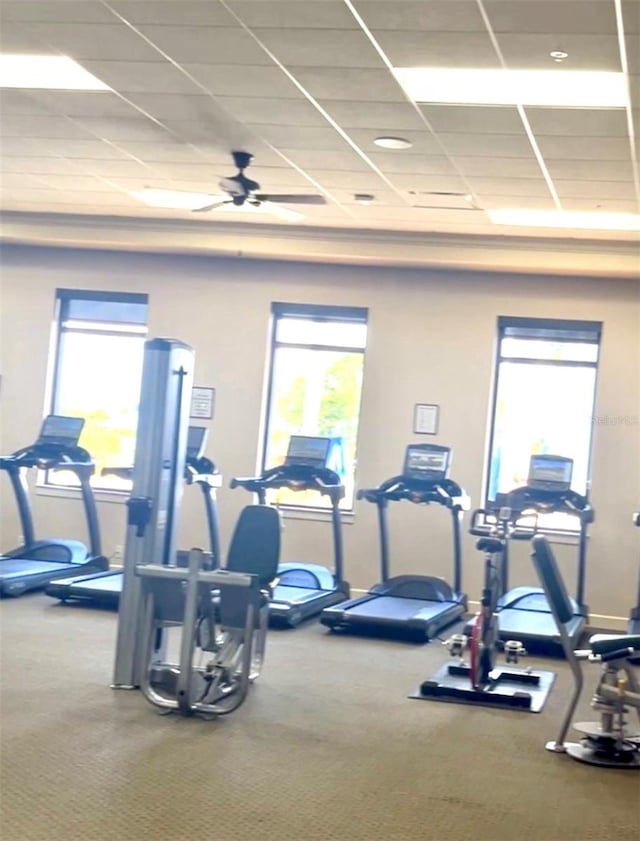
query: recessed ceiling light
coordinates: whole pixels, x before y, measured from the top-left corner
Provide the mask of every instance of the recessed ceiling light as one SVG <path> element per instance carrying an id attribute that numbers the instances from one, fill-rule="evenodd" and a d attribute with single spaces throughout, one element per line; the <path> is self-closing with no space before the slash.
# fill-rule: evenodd
<path id="1" fill-rule="evenodd" d="M 413 146 L 412 142 L 404 138 L 391 136 L 382 136 L 374 139 L 374 143 L 383 148 L 396 150 L 409 148 Z"/>
<path id="2" fill-rule="evenodd" d="M 493 223 L 504 225 L 558 228 L 629 231 L 640 231 L 640 214 L 611 213 L 603 212 L 575 211 L 554 211 L 515 209 L 486 210 Z"/>
<path id="3" fill-rule="evenodd" d="M 559 63 L 563 61 L 568 57 L 568 53 L 564 51 L 559 50 L 555 50 L 550 52 L 550 56 L 554 61 Z"/>
<path id="4" fill-rule="evenodd" d="M 65 90 L 111 90 L 108 86 L 67 56 L 45 55 L 28 55 L 0 54 L 0 88 L 60 89 Z"/>
<path id="5" fill-rule="evenodd" d="M 216 198 L 210 194 L 206 194 L 156 189 L 149 188 L 141 191 L 135 191 L 128 193 L 133 197 L 140 200 L 153 207 L 191 210 L 202 207 Z"/>
<path id="6" fill-rule="evenodd" d="M 370 205 L 374 201 L 375 197 L 373 194 L 357 193 L 354 196 L 354 200 L 358 203 L 362 205 Z"/>
<path id="7" fill-rule="evenodd" d="M 409 97 L 416 102 L 482 105 L 511 105 L 557 107 L 625 107 L 627 99 L 625 75 L 619 72 L 554 70 L 465 69 L 419 67 L 415 68 L 395 68 L 392 72 Z"/>

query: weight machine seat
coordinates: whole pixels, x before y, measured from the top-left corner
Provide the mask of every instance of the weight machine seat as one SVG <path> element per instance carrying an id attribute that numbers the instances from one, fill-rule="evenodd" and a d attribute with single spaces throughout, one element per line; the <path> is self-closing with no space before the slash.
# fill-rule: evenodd
<path id="1" fill-rule="evenodd" d="M 231 571 L 256 575 L 259 581 L 260 589 L 267 590 L 276 578 L 280 555 L 281 531 L 280 516 L 276 508 L 265 505 L 248 505 L 242 511 L 234 529 L 228 552 L 225 568 Z"/>

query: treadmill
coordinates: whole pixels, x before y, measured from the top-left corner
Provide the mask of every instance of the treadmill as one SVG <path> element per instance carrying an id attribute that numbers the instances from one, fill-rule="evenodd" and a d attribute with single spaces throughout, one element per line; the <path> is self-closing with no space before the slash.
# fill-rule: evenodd
<path id="1" fill-rule="evenodd" d="M 184 479 L 187 485 L 197 486 L 201 489 L 205 508 L 212 560 L 211 567 L 219 566 L 220 552 L 215 493 L 222 483 L 222 477 L 214 463 L 203 455 L 208 430 L 203 427 L 190 426 L 188 431 L 187 450 Z M 112 609 L 118 609 L 123 582 L 123 569 L 108 569 L 92 574 L 71 577 L 50 582 L 45 590 L 46 594 L 63 602 L 75 601 L 88 603 Z M 124 479 L 132 479 L 133 467 L 103 468 L 102 475 L 114 475 Z M 178 550 L 176 561 L 178 566 L 188 566 L 188 551 Z"/>
<path id="2" fill-rule="evenodd" d="M 291 435 L 284 463 L 264 471 L 260 476 L 231 479 L 230 488 L 240 487 L 257 495 L 260 504 L 267 504 L 267 491 L 285 488 L 295 492 L 314 491 L 330 499 L 334 556 L 334 572 L 321 565 L 299 561 L 282 563 L 278 565 L 277 583 L 272 592 L 269 608 L 269 618 L 271 626 L 295 627 L 308 618 L 318 615 L 327 607 L 348 599 L 350 594 L 349 584 L 343 578 L 343 556 L 342 525 L 339 504 L 344 495 L 344 488 L 340 476 L 327 465 L 332 464 L 335 440 L 330 437 Z"/>
<path id="3" fill-rule="evenodd" d="M 0 459 L 0 467 L 9 477 L 16 500 L 24 543 L 0 556 L 0 596 L 18 596 L 28 591 L 40 589 L 53 579 L 78 571 L 86 572 L 103 570 L 108 567 L 108 560 L 102 556 L 98 521 L 95 500 L 90 484 L 90 478 L 94 471 L 94 464 L 88 452 L 77 444 L 84 425 L 84 419 L 50 414 L 44 419 L 37 442 Z M 78 540 L 58 539 L 36 540 L 25 472 L 30 468 L 49 471 L 70 471 L 78 477 L 89 536 L 89 548 Z"/>
<path id="4" fill-rule="evenodd" d="M 565 625 L 572 646 L 576 649 L 588 618 L 588 608 L 584 603 L 584 592 L 588 525 L 594 521 L 594 512 L 586 496 L 581 495 L 571 489 L 573 459 L 547 454 L 535 454 L 531 456 L 527 484 L 508 492 L 509 506 L 526 520 L 528 514 L 536 520 L 539 515 L 554 513 L 570 514 L 579 521 L 576 597 L 570 600 L 573 616 Z M 505 592 L 497 604 L 499 639 L 520 641 L 530 653 L 565 656 L 560 634 L 542 587 L 520 586 Z"/>
<path id="5" fill-rule="evenodd" d="M 461 592 L 461 523 L 463 512 L 469 508 L 469 499 L 458 483 L 448 478 L 451 456 L 450 447 L 428 444 L 409 444 L 406 449 L 403 472 L 385 481 L 378 488 L 359 490 L 357 497 L 376 504 L 378 512 L 382 582 L 369 590 L 367 594 L 323 611 L 320 622 L 333 631 L 345 631 L 394 637 L 405 637 L 425 643 L 463 615 L 467 606 L 466 595 Z M 387 513 L 389 503 L 402 500 L 421 505 L 437 504 L 450 511 L 453 536 L 453 587 L 440 577 L 417 575 L 389 576 L 389 545 Z"/>
<path id="6" fill-rule="evenodd" d="M 640 576 L 639 574 L 638 583 L 638 589 L 635 607 L 633 607 L 630 613 L 627 633 L 633 635 L 640 635 Z M 638 512 L 633 515 L 633 522 L 635 526 L 640 527 L 640 512 Z"/>

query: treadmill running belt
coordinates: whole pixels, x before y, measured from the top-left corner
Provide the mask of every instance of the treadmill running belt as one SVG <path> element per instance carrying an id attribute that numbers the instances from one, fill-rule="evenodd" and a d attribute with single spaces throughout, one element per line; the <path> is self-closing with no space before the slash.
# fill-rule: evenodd
<path id="1" fill-rule="evenodd" d="M 534 619 L 531 611 L 522 611 L 514 609 L 506 609 L 499 612 L 498 617 L 499 634 L 503 638 L 511 634 L 521 637 L 534 638 L 555 638 L 560 639 L 559 629 L 551 613 L 537 613 Z M 567 629 L 570 636 L 580 630 L 580 626 L 584 623 L 584 618 L 580 616 L 574 616 L 567 625 Z"/>
<path id="2" fill-rule="evenodd" d="M 71 592 L 96 591 L 116 592 L 120 593 L 122 589 L 123 577 L 123 573 L 117 573 L 107 576 L 91 578 L 81 582 L 75 582 L 71 587 Z"/>
<path id="3" fill-rule="evenodd" d="M 401 622 L 412 618 L 427 619 L 453 607 L 455 603 L 449 602 L 429 602 L 422 600 L 387 596 L 373 598 L 349 608 L 346 613 L 349 617 L 356 616 L 365 619 L 386 619 Z"/>
<path id="4" fill-rule="evenodd" d="M 0 579 L 5 579 L 21 577 L 29 577 L 37 575 L 50 573 L 53 577 L 58 575 L 62 577 L 70 571 L 77 571 L 78 567 L 77 564 L 39 561 L 26 558 L 11 559 L 0 559 Z"/>
<path id="5" fill-rule="evenodd" d="M 305 588 L 282 585 L 276 586 L 271 599 L 272 602 L 278 602 L 294 604 L 304 604 L 325 596 L 334 591 L 330 591 L 316 588 Z"/>

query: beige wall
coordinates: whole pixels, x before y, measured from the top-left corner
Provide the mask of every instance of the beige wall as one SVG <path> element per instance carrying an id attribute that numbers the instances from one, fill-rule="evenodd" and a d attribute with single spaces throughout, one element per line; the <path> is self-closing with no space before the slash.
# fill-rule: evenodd
<path id="1" fill-rule="evenodd" d="M 366 306 L 370 314 L 360 435 L 358 487 L 371 486 L 399 471 L 405 444 L 412 440 L 412 409 L 416 402 L 438 403 L 442 411 L 438 441 L 454 447 L 453 476 L 468 490 L 474 505 L 480 504 L 497 315 L 502 314 L 603 320 L 604 330 L 596 414 L 600 418 L 626 417 L 634 422 L 596 425 L 592 497 L 596 515 L 589 550 L 587 601 L 595 614 L 626 616 L 632 601 L 640 556 L 640 534 L 630 524 L 631 514 L 640 504 L 640 282 L 496 276 L 456 272 L 328 266 L 198 257 L 172 257 L 7 247 L 2 260 L 0 329 L 3 384 L 0 400 L 0 452 L 10 452 L 34 436 L 43 414 L 54 293 L 57 286 L 150 293 L 150 335 L 178 337 L 196 347 L 196 385 L 216 387 L 216 409 L 207 450 L 224 472 L 225 486 L 218 495 L 224 545 L 247 494 L 227 489 L 230 476 L 252 474 L 256 464 L 270 305 L 273 300 Z M 395 572 L 428 572 L 450 577 L 448 517 L 442 510 L 401 504 L 390 510 Z M 354 522 L 344 527 L 347 576 L 354 587 L 365 588 L 378 579 L 378 552 L 375 509 L 367 503 L 357 503 Z M 284 555 L 323 562 L 330 545 L 330 529 L 326 523 L 286 519 Z M 40 535 L 76 536 L 81 510 L 75 500 L 36 494 L 34 504 Z M 125 515 L 122 503 L 99 502 L 105 553 L 124 542 Z M 206 542 L 198 494 L 186 493 L 180 543 L 185 546 Z M 478 597 L 482 561 L 468 535 L 465 539 L 465 588 L 472 598 Z M 18 528 L 7 485 L 3 479 L 0 520 L 2 546 L 15 543 Z M 512 584 L 534 580 L 524 552 L 515 559 Z M 573 552 L 559 549 L 571 585 L 574 577 Z"/>

